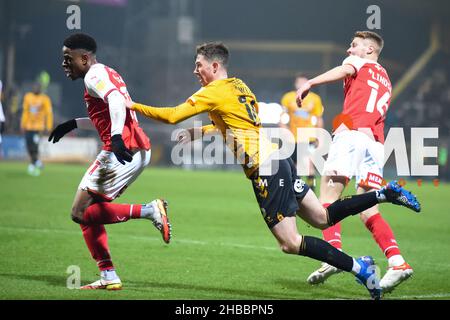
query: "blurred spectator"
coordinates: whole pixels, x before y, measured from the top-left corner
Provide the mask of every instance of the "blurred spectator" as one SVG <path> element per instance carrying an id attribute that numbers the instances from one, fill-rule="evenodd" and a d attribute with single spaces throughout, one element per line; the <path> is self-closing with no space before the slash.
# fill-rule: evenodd
<path id="1" fill-rule="evenodd" d="M 5 123 L 5 116 L 3 111 L 2 102 L 2 82 L 0 79 L 0 160 L 2 157 L 2 151 L 1 147 L 2 143 L 2 136 L 1 136 L 4 131 Z"/>
<path id="2" fill-rule="evenodd" d="M 429 69 L 424 71 L 417 85 L 413 89 L 414 94 L 396 106 L 394 113 L 389 116 L 389 122 L 390 126 L 411 127 L 435 127 L 439 128 L 439 151 L 438 158 L 440 179 L 450 179 L 448 159 L 448 155 L 450 136 L 450 71 L 441 60 L 437 59 Z M 448 55 L 443 57 L 444 62 L 449 59 Z M 407 131 L 404 135 L 408 135 Z"/>
<path id="3" fill-rule="evenodd" d="M 448 151 L 449 141 L 448 139 L 440 142 L 438 157 L 439 172 L 439 176 L 442 178 L 446 179 L 450 179 L 450 166 L 448 160 Z"/>
<path id="4" fill-rule="evenodd" d="M 5 88 L 2 93 L 2 99 L 7 126 L 5 129 L 5 134 L 18 134 L 20 131 L 20 113 L 21 109 L 20 104 L 20 98 L 21 96 L 19 91 L 15 85 L 11 85 L 7 86 L 5 84 Z"/>
<path id="5" fill-rule="evenodd" d="M 450 88 L 449 75 L 443 70 L 437 69 L 422 80 L 416 88 L 416 94 L 411 98 L 398 105 L 395 111 L 395 115 L 396 123 L 390 123 L 393 125 L 400 126 L 404 125 L 422 127 L 439 127 L 440 134 L 444 137 L 449 136 L 450 128 Z"/>

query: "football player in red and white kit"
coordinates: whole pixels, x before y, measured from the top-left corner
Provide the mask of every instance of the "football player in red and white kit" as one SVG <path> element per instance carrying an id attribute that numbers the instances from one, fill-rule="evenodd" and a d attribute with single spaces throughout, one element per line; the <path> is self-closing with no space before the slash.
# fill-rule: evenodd
<path id="1" fill-rule="evenodd" d="M 320 200 L 324 208 L 340 198 L 348 181 L 355 175 L 357 194 L 381 189 L 384 158 L 384 120 L 389 106 L 392 88 L 388 75 L 385 69 L 377 62 L 384 42 L 381 36 L 374 32 L 368 31 L 357 31 L 347 51 L 349 56 L 343 61 L 342 65 L 328 71 L 308 81 L 297 93 L 297 102 L 300 106 L 302 100 L 311 88 L 318 85 L 336 81 L 344 80 L 344 105 L 342 114 L 334 120 L 338 122 L 333 124 L 335 130 L 333 139 L 323 171 L 320 189 Z M 412 275 L 413 270 L 405 261 L 400 252 L 398 244 L 389 225 L 381 215 L 377 205 L 359 214 L 361 219 L 371 233 L 388 260 L 388 270 L 380 282 L 383 292 L 390 292 L 398 285 Z M 341 271 L 327 264 L 322 264 L 321 268 L 312 273 L 308 278 L 308 282 L 312 284 L 322 283 L 330 276 Z M 339 223 L 323 231 L 324 239 L 337 248 L 341 250 L 341 228 Z"/>
<path id="2" fill-rule="evenodd" d="M 96 57 L 96 41 L 86 34 L 77 33 L 70 36 L 64 40 L 62 66 L 67 77 L 73 80 L 83 77 L 85 85 L 84 97 L 89 117 L 73 119 L 57 126 L 50 135 L 49 141 L 57 142 L 67 133 L 76 128 L 97 130 L 103 144 L 103 148 L 92 165 L 87 170 L 78 188 L 72 207 L 71 217 L 73 221 L 80 224 L 85 241 L 100 270 L 101 279 L 80 288 L 82 289 L 98 289 L 117 290 L 122 288 L 122 283 L 115 270 L 111 258 L 104 224 L 118 223 L 141 218 L 150 220 L 161 233 L 164 241 L 169 244 L 171 237 L 171 226 L 167 217 L 167 203 L 161 199 L 156 199 L 147 204 L 116 204 L 111 202 L 121 194 L 139 175 L 149 163 L 151 154 L 150 140 L 139 126 L 135 113 L 125 107 L 126 99 L 130 99 L 124 81 L 115 70 L 97 62 Z"/>

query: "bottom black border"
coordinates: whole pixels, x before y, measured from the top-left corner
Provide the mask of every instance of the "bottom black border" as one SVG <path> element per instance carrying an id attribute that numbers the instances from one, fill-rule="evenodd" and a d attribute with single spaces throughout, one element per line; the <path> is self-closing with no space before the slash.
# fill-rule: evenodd
<path id="1" fill-rule="evenodd" d="M 11 311 L 16 316 L 23 312 L 35 316 L 41 315 L 48 316 L 75 316 L 84 315 L 125 316 L 129 318 L 142 314 L 148 319 L 299 319 L 304 319 L 308 317 L 321 318 L 328 317 L 333 319 L 339 316 L 347 318 L 373 316 L 392 318 L 396 312 L 403 317 L 410 315 L 417 315 L 421 312 L 436 314 L 448 312 L 450 305 L 450 300 L 387 300 L 383 301 L 327 300 L 265 300 L 259 301 L 249 300 L 149 300 L 43 300 L 1 300 L 0 305 L 3 312 Z"/>

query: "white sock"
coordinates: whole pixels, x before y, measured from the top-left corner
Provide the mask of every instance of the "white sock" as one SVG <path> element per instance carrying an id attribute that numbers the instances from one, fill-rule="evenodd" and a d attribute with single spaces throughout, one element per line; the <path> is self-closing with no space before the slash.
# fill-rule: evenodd
<path id="1" fill-rule="evenodd" d="M 353 258 L 353 264 L 352 271 L 351 271 L 354 275 L 359 274 L 359 273 L 361 270 L 361 265 L 356 261 L 357 260 Z"/>
<path id="2" fill-rule="evenodd" d="M 147 204 L 143 204 L 141 208 L 141 218 L 146 218 L 152 220 L 152 221 L 155 220 L 155 214 L 159 212 L 157 209 L 156 204 L 156 200 L 153 201 Z"/>
<path id="3" fill-rule="evenodd" d="M 43 166 L 41 161 L 39 160 L 37 160 L 34 165 L 39 168 L 41 168 Z"/>
<path id="4" fill-rule="evenodd" d="M 404 258 L 400 255 L 393 255 L 395 256 L 391 256 L 388 260 L 389 267 L 394 267 L 399 266 L 405 263 L 405 262 Z"/>
<path id="5" fill-rule="evenodd" d="M 101 278 L 108 281 L 115 280 L 119 278 L 116 273 L 115 270 L 116 269 L 108 269 L 110 270 L 105 270 L 101 271 Z"/>

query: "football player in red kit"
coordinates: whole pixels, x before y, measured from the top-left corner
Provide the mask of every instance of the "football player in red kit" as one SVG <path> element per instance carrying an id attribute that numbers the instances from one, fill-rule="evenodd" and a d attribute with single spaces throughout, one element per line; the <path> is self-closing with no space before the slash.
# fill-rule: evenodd
<path id="1" fill-rule="evenodd" d="M 71 216 L 73 221 L 80 224 L 85 241 L 100 270 L 101 279 L 80 289 L 98 289 L 117 290 L 122 288 L 122 283 L 115 270 L 111 259 L 106 232 L 104 225 L 123 222 L 133 219 L 148 219 L 161 232 L 164 242 L 169 243 L 171 238 L 171 226 L 167 217 L 167 203 L 161 199 L 156 199 L 147 204 L 118 204 L 112 203 L 139 175 L 149 163 L 151 155 L 150 140 L 139 126 L 135 112 L 126 108 L 126 100 L 130 99 L 124 81 L 115 70 L 97 62 L 96 57 L 97 44 L 93 38 L 85 34 L 77 33 L 70 36 L 64 40 L 62 66 L 67 77 L 73 80 L 83 77 L 85 86 L 84 98 L 87 108 L 88 117 L 72 119 L 57 126 L 49 136 L 49 141 L 57 142 L 67 133 L 76 128 L 97 131 L 103 143 L 103 148 L 92 165 L 87 170 L 79 185 L 72 207 Z"/>
<path id="2" fill-rule="evenodd" d="M 335 81 L 344 80 L 344 104 L 342 113 L 334 124 L 334 135 L 322 175 L 320 190 L 320 200 L 324 207 L 339 199 L 348 181 L 355 175 L 357 194 L 380 189 L 383 180 L 384 148 L 384 122 L 391 98 L 392 87 L 386 70 L 377 62 L 384 43 L 382 37 L 375 32 L 367 31 L 359 31 L 354 34 L 352 42 L 347 51 L 348 56 L 341 65 L 310 80 L 297 92 L 297 103 L 301 106 L 302 99 L 312 87 Z M 388 270 L 380 282 L 383 292 L 390 292 L 398 285 L 412 275 L 413 270 L 405 261 L 400 252 L 398 243 L 389 225 L 381 215 L 377 204 L 361 213 L 360 217 L 387 258 L 388 262 Z M 308 282 L 312 284 L 322 283 L 330 276 L 341 271 L 327 264 L 322 264 L 321 268 L 312 273 L 308 278 Z M 337 248 L 341 250 L 341 228 L 339 223 L 323 231 L 324 239 Z"/>

